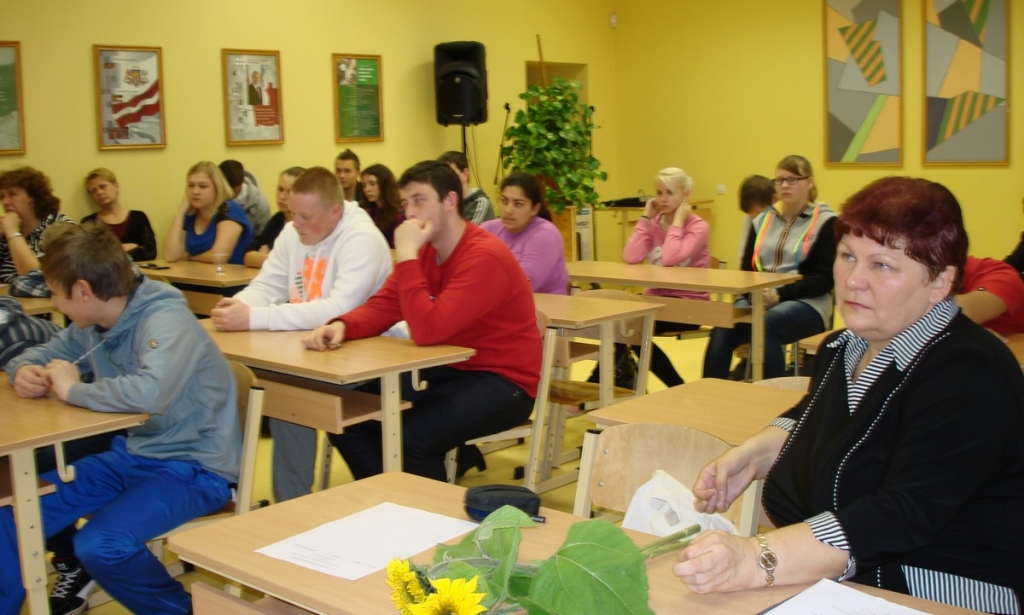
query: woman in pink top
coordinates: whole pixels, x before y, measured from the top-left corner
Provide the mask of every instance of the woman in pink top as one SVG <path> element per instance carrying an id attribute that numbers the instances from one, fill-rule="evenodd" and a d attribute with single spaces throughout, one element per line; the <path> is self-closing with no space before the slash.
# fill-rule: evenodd
<path id="1" fill-rule="evenodd" d="M 681 169 L 672 167 L 659 171 L 655 178 L 656 197 L 646 202 L 643 216 L 639 218 L 623 251 L 623 260 L 632 265 L 646 260 L 654 266 L 708 268 L 710 261 L 708 242 L 708 224 L 693 212 L 688 200 L 692 187 L 692 179 Z M 651 371 L 668 387 L 684 383 L 665 353 L 656 346 L 652 345 Z M 703 300 L 709 299 L 707 293 L 667 289 L 649 288 L 643 294 Z M 698 328 L 694 325 L 655 321 L 655 334 Z"/>

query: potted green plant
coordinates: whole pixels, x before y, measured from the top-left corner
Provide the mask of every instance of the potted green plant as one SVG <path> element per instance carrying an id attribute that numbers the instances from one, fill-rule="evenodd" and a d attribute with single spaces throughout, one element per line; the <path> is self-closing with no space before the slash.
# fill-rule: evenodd
<path id="1" fill-rule="evenodd" d="M 545 187 L 545 198 L 554 213 L 560 213 L 568 204 L 580 209 L 587 205 L 599 207 L 599 199 L 595 186 L 596 180 L 605 180 L 608 174 L 600 170 L 600 162 L 591 153 L 591 140 L 593 131 L 596 127 L 592 120 L 593 109 L 579 100 L 580 82 L 556 78 L 549 86 L 532 85 L 518 97 L 527 102 L 526 109 L 517 111 L 513 125 L 506 130 L 504 137 L 510 144 L 502 147 L 503 167 L 535 174 Z"/>

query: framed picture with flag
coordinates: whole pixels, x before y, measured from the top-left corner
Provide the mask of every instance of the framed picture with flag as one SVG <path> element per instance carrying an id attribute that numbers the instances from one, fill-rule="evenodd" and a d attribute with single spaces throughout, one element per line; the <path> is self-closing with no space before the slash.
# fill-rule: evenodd
<path id="1" fill-rule="evenodd" d="M 94 55 L 97 103 L 96 108 L 99 150 L 108 150 L 132 148 L 162 148 L 166 146 L 161 47 L 135 47 L 94 45 Z"/>
<path id="2" fill-rule="evenodd" d="M 263 51 L 222 49 L 222 56 L 226 140 L 228 145 L 277 144 L 284 142 L 283 107 L 280 55 L 278 51 Z"/>

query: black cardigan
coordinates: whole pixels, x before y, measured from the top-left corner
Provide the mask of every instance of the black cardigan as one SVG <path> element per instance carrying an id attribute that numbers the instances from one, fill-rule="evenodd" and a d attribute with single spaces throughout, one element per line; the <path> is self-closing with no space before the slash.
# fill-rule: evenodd
<path id="1" fill-rule="evenodd" d="M 892 363 L 865 394 L 855 414 L 849 415 L 843 349 L 827 347 L 838 335 L 829 336 L 816 360 L 811 393 L 784 415 L 798 422 L 765 481 L 762 501 L 769 516 L 779 527 L 803 521 L 825 511 L 833 511 L 844 530 L 858 565 L 855 581 L 908 593 L 901 565 L 950 573 L 1011 588 L 1024 599 L 1024 377 L 1015 358 L 1001 341 L 960 314 L 924 348 L 903 373 Z"/>
<path id="2" fill-rule="evenodd" d="M 122 244 L 127 243 L 134 243 L 138 246 L 127 253 L 135 261 L 146 261 L 155 259 L 157 255 L 156 240 L 153 230 L 146 214 L 139 210 L 130 210 L 127 220 L 127 225 L 123 237 L 119 238 Z M 97 213 L 92 213 L 81 220 L 82 224 L 97 220 Z"/>

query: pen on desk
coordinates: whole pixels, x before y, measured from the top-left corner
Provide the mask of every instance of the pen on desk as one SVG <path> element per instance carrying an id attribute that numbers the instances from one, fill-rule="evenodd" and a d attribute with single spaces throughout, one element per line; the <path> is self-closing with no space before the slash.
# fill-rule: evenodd
<path id="1" fill-rule="evenodd" d="M 329 343 L 327 344 L 326 345 L 326 349 L 329 350 L 335 350 L 341 347 L 343 343 Z"/>

